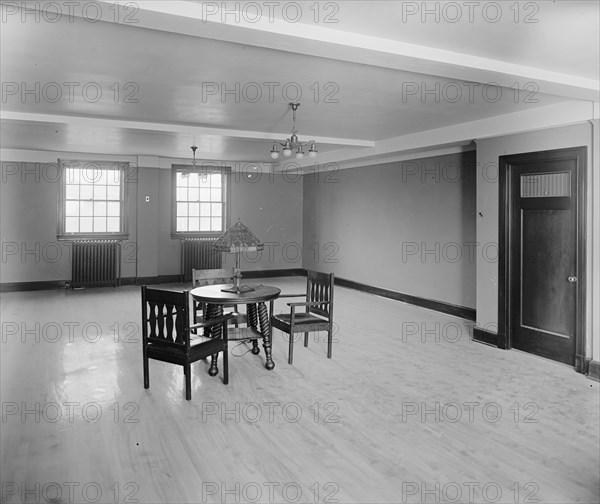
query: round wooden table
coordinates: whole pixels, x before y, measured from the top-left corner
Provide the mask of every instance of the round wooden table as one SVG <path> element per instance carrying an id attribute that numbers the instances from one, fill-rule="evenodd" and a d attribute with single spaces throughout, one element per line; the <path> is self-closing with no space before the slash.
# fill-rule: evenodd
<path id="1" fill-rule="evenodd" d="M 272 358 L 272 345 L 270 317 L 265 302 L 270 301 L 270 312 L 272 313 L 274 300 L 280 295 L 281 289 L 271 286 L 249 284 L 251 291 L 238 292 L 224 292 L 223 289 L 231 289 L 232 284 L 217 284 L 193 288 L 190 295 L 197 301 L 207 304 L 205 319 L 217 317 L 223 314 L 223 307 L 239 304 L 246 304 L 248 325 L 254 337 L 248 335 L 238 338 L 234 335 L 229 339 L 250 339 L 253 343 L 252 354 L 259 354 L 257 339 L 262 337 L 266 360 L 264 368 L 271 370 L 275 367 Z M 212 377 L 218 374 L 217 359 L 216 354 L 212 359 L 209 373 Z M 220 337 L 221 327 L 212 327 L 211 336 Z"/>

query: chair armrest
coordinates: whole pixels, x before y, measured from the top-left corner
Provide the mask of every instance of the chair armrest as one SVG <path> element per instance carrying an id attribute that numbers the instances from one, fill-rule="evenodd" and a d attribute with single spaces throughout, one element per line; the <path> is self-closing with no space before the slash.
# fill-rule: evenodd
<path id="1" fill-rule="evenodd" d="M 230 313 L 218 317 L 212 318 L 208 320 L 199 322 L 192 325 L 190 325 L 190 330 L 198 328 L 202 328 L 209 327 L 216 325 L 220 325 L 228 320 L 237 317 Z"/>
<path id="2" fill-rule="evenodd" d="M 294 306 L 317 306 L 329 304 L 331 303 L 328 301 L 318 301 L 316 302 L 305 302 L 287 303 L 287 305 L 291 307 Z"/>
<path id="3" fill-rule="evenodd" d="M 281 294 L 277 297 L 280 298 L 299 297 L 306 297 L 306 293 L 301 293 L 303 294 Z"/>

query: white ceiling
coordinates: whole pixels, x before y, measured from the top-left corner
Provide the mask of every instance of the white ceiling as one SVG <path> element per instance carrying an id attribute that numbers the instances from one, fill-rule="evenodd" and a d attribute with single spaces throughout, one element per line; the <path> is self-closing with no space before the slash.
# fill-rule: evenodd
<path id="1" fill-rule="evenodd" d="M 300 140 L 318 140 L 320 162 L 345 162 L 450 146 L 462 148 L 475 138 L 523 129 L 533 129 L 590 118 L 599 99 L 600 4 L 596 1 L 514 2 L 403 2 L 383 1 L 293 2 L 134 2 L 122 4 L 100 1 L 85 12 L 81 8 L 90 2 L 3 2 L 1 65 L 3 90 L 1 115 L 3 160 L 12 151 L 44 151 L 90 155 L 151 156 L 167 159 L 191 157 L 190 145 L 198 145 L 197 159 L 268 162 L 271 144 L 289 135 L 292 115 L 287 102 L 301 101 L 297 119 Z"/>

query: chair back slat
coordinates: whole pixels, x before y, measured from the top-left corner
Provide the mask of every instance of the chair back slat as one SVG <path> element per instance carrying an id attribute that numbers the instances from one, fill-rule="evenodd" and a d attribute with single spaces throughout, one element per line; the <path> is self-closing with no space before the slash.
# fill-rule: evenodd
<path id="1" fill-rule="evenodd" d="M 189 296 L 188 292 L 171 292 L 143 288 L 142 293 L 142 303 L 147 307 L 143 312 L 143 319 L 145 338 L 154 343 L 163 343 L 169 346 L 173 345 L 189 347 L 188 326 L 187 322 L 188 312 L 188 302 Z"/>
<path id="2" fill-rule="evenodd" d="M 317 314 L 327 318 L 331 318 L 332 310 L 332 300 L 334 277 L 333 273 L 329 274 L 313 271 L 309 271 L 307 275 L 307 300 L 313 302 L 320 302 L 322 303 L 308 308 L 309 312 Z"/>
<path id="3" fill-rule="evenodd" d="M 211 285 L 225 283 L 230 283 L 233 276 L 233 268 L 225 268 L 223 269 L 208 269 L 204 270 L 196 269 L 192 269 L 192 284 L 194 288 L 207 285 Z"/>

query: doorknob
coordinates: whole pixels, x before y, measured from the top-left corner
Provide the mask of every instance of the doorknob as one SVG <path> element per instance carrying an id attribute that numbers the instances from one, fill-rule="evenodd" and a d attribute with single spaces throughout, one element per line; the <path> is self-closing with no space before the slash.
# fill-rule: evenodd
<path id="1" fill-rule="evenodd" d="M 568 278 L 568 282 L 572 283 L 576 283 L 578 281 L 577 277 L 573 276 L 569 276 Z"/>

